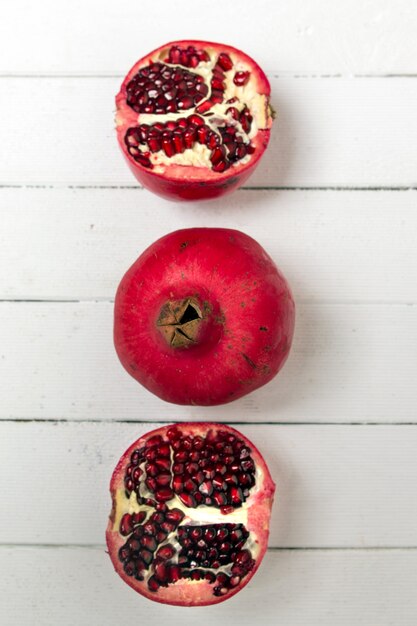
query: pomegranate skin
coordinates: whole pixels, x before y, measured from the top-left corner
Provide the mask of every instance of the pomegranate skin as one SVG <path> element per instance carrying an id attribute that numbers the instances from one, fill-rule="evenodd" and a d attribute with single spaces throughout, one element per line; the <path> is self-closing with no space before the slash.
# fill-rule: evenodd
<path id="1" fill-rule="evenodd" d="M 272 260 L 256 241 L 240 231 L 220 228 L 195 228 L 176 231 L 161 238 L 144 251 L 121 280 L 115 299 L 114 340 L 116 351 L 123 366 L 138 382 L 163 400 L 177 404 L 206 406 L 226 403 L 242 397 L 270 381 L 282 367 L 289 353 L 294 330 L 295 306 L 288 284 Z"/>
<path id="2" fill-rule="evenodd" d="M 206 606 L 219 603 L 229 599 L 245 587 L 258 570 L 268 547 L 270 518 L 275 492 L 275 485 L 261 452 L 239 431 L 225 424 L 205 422 L 195 423 L 185 423 L 164 426 L 147 433 L 132 444 L 125 452 L 117 464 L 110 482 L 110 492 L 112 500 L 112 506 L 106 531 L 106 541 L 110 558 L 116 572 L 132 589 L 149 599 L 160 603 L 181 606 Z M 213 591 L 216 584 L 202 579 L 197 582 L 182 577 L 173 584 L 163 585 L 155 592 L 150 590 L 145 582 L 127 574 L 119 557 L 120 550 L 128 539 L 126 534 L 122 535 L 119 531 L 122 516 L 129 506 L 123 500 L 126 471 L 131 463 L 131 456 L 135 450 L 144 449 L 151 438 L 160 437 L 166 442 L 167 431 L 173 427 L 179 429 L 182 435 L 187 436 L 204 438 L 220 431 L 234 437 L 244 443 L 250 451 L 250 455 L 256 467 L 257 479 L 243 508 L 236 508 L 231 514 L 223 513 L 217 510 L 217 516 L 211 507 L 198 507 L 198 515 L 195 508 L 184 508 L 185 516 L 173 533 L 177 533 L 179 528 L 189 526 L 193 527 L 206 524 L 211 525 L 226 525 L 241 518 L 250 536 L 250 541 L 242 549 L 250 549 L 254 562 L 252 567 L 242 578 L 237 586 L 229 589 L 225 595 L 215 595 Z M 130 510 L 138 509 L 145 510 L 148 517 L 153 512 L 154 508 L 134 504 Z M 167 509 L 171 510 L 178 505 L 178 500 L 167 501 Z M 171 534 L 166 540 L 172 545 L 177 545 Z M 216 574 L 225 570 L 221 567 L 217 570 L 212 570 Z M 154 564 L 157 553 L 158 548 L 154 548 Z"/>
<path id="3" fill-rule="evenodd" d="M 136 62 L 126 76 L 116 97 L 116 129 L 119 146 L 134 176 L 145 188 L 166 199 L 174 201 L 183 200 L 199 200 L 212 199 L 232 192 L 246 181 L 256 168 L 270 140 L 270 131 L 273 120 L 273 113 L 269 103 L 271 91 L 269 81 L 260 66 L 248 55 L 234 47 L 218 43 L 195 40 L 182 40 L 170 42 L 154 50 Z M 206 167 L 196 166 L 185 167 L 174 163 L 166 166 L 163 171 L 156 171 L 142 166 L 129 153 L 125 141 L 125 136 L 127 129 L 138 124 L 138 115 L 127 103 L 127 86 L 139 69 L 162 58 L 172 46 L 186 47 L 191 46 L 229 55 L 237 63 L 242 63 L 248 69 L 257 93 L 265 99 L 262 105 L 264 122 L 251 139 L 254 152 L 247 162 L 238 163 L 223 172 L 215 172 Z M 183 115 L 187 116 L 195 110 L 183 111 Z"/>

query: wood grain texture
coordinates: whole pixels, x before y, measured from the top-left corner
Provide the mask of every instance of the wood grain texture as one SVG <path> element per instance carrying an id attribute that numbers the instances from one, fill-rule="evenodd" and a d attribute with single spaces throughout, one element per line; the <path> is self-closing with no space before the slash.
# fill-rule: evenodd
<path id="1" fill-rule="evenodd" d="M 0 299 L 111 299 L 124 272 L 147 246 L 171 229 L 204 226 L 237 228 L 250 234 L 264 246 L 286 275 L 298 300 L 313 302 L 417 302 L 417 251 L 415 243 L 417 228 L 417 191 L 391 192 L 279 191 L 241 190 L 220 202 L 182 204 L 164 202 L 146 191 L 138 189 L 20 189 L 0 189 Z"/>
<path id="2" fill-rule="evenodd" d="M 371 626 L 414 626 L 417 607 L 415 588 L 417 572 L 417 551 L 330 551 L 296 552 L 288 551 L 268 552 L 258 573 L 242 592 L 225 603 L 212 607 L 186 609 L 155 604 L 137 595 L 117 577 L 103 549 L 61 548 L 0 548 L 0 558 L 8 575 L 0 578 L 0 620 L 8 626 L 69 626 L 114 625 L 120 623 L 121 616 L 130 621 L 166 623 L 175 626 L 210 626 L 215 621 L 232 626 L 255 624 L 262 626 L 273 626 L 279 623 L 289 626 Z"/>
<path id="3" fill-rule="evenodd" d="M 147 4 L 145 11 L 142 3 L 119 4 L 97 0 L 74 0 L 70 2 L 43 0 L 42 7 L 28 0 L 5 2 L 4 17 L 0 22 L 0 36 L 5 49 L 0 58 L 0 72 L 11 73 L 122 74 L 141 56 L 166 42 L 187 37 L 220 41 L 239 47 L 253 55 L 268 71 L 302 73 L 415 73 L 417 69 L 417 46 L 414 34 L 417 28 L 417 9 L 414 2 L 407 0 L 351 0 L 347 3 L 322 0 L 307 3 L 302 0 L 287 0 L 274 3 L 267 0 L 258 0 L 255 6 L 247 0 L 241 0 L 237 9 L 235 3 L 211 0 L 209 9 L 201 3 L 183 1 L 180 5 L 164 0 Z"/>
<path id="4" fill-rule="evenodd" d="M 247 184 L 254 187 L 386 186 L 416 186 L 417 143 L 409 138 L 417 136 L 417 81 L 412 78 L 362 78 L 352 79 L 278 78 L 271 76 L 274 108 L 278 109 L 278 119 L 274 127 L 267 155 Z M 2 150 L 0 160 L 0 184 L 93 185 L 132 185 L 136 182 L 118 150 L 114 130 L 114 97 L 121 83 L 119 78 L 58 78 L 0 78 L 0 88 L 5 95 L 0 100 L 0 117 L 9 121 L 2 129 Z"/>
<path id="5" fill-rule="evenodd" d="M 417 345 L 417 307 L 400 305 L 299 304 L 295 340 L 290 358 L 277 378 L 264 387 L 235 402 L 217 408 L 185 407 L 164 403 L 143 388 L 126 373 L 117 359 L 112 342 L 113 305 L 107 302 L 61 303 L 16 303 L 2 302 L 0 306 L 0 378 L 3 386 L 0 418 L 140 420 L 222 418 L 229 421 L 276 422 L 416 422 L 416 391 L 415 380 Z"/>
<path id="6" fill-rule="evenodd" d="M 344 547 L 354 548 L 375 547 L 417 547 L 417 502 L 413 496 L 417 477 L 415 454 L 417 442 L 417 426 L 285 426 L 244 424 L 237 426 L 263 453 L 278 488 L 272 516 L 270 546 L 303 548 Z M 0 423 L 0 475 L 2 496 L 0 500 L 0 544 L 102 544 L 111 504 L 108 489 L 111 473 L 124 450 L 137 438 L 155 427 L 152 423 L 132 424 L 78 423 Z M 220 416 L 212 414 L 211 420 Z"/>

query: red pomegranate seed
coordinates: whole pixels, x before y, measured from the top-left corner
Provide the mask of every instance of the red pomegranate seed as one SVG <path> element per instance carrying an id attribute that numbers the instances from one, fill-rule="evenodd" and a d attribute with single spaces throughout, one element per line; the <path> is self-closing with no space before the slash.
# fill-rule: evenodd
<path id="1" fill-rule="evenodd" d="M 146 565 L 148 565 L 152 562 L 153 558 L 153 555 L 151 551 L 144 548 L 139 553 L 140 558 L 141 558 Z"/>
<path id="2" fill-rule="evenodd" d="M 187 95 L 183 96 L 177 100 L 177 108 L 181 110 L 185 110 L 190 108 L 194 106 L 194 101 L 192 97 L 190 96 L 185 96 Z"/>
<path id="3" fill-rule="evenodd" d="M 199 485 L 199 490 L 203 495 L 210 496 L 213 492 L 213 486 L 211 482 L 209 481 L 205 481 Z"/>
<path id="4" fill-rule="evenodd" d="M 121 520 L 119 529 L 121 534 L 126 536 L 126 535 L 130 534 L 133 530 L 132 516 L 128 514 L 124 514 Z"/>
<path id="5" fill-rule="evenodd" d="M 159 474 L 155 479 L 157 485 L 162 486 L 166 486 L 170 484 L 171 478 L 171 474 L 169 473 L 164 473 L 166 472 Z"/>
<path id="6" fill-rule="evenodd" d="M 172 487 L 174 491 L 174 492 L 178 494 L 182 492 L 184 488 L 183 477 L 180 475 L 175 475 L 172 481 Z"/>
<path id="7" fill-rule="evenodd" d="M 193 114 L 188 119 L 188 123 L 194 126 L 201 126 L 205 124 L 204 120 L 199 115 Z"/>
<path id="8" fill-rule="evenodd" d="M 149 535 L 144 535 L 141 539 L 141 543 L 143 547 L 153 552 L 156 549 L 157 545 L 155 538 Z"/>
<path id="9" fill-rule="evenodd" d="M 234 84 L 238 86 L 244 86 L 248 82 L 249 78 L 250 75 L 248 71 L 240 71 L 235 73 L 233 80 Z"/>
<path id="10" fill-rule="evenodd" d="M 165 560 L 171 559 L 175 554 L 176 552 L 174 548 L 171 544 L 167 544 L 159 549 L 156 554 L 156 556 Z"/>
<path id="11" fill-rule="evenodd" d="M 183 474 L 184 472 L 184 464 L 182 463 L 174 463 L 172 467 L 172 470 L 174 474 Z"/>
<path id="12" fill-rule="evenodd" d="M 210 57 L 208 53 L 206 51 L 202 50 L 196 52 L 200 61 L 206 62 L 210 61 Z"/>
<path id="13" fill-rule="evenodd" d="M 188 128 L 184 133 L 184 143 L 186 148 L 192 148 L 195 140 L 196 138 L 196 133 L 195 129 L 191 128 Z M 183 460 L 187 458 L 186 454 Z"/>
<path id="14" fill-rule="evenodd" d="M 174 494 L 172 490 L 168 487 L 162 487 L 155 491 L 155 499 L 160 502 L 165 502 L 173 498 Z"/>
<path id="15" fill-rule="evenodd" d="M 166 514 L 166 518 L 167 520 L 177 524 L 183 519 L 185 514 L 179 509 L 170 509 Z"/>
<path id="16" fill-rule="evenodd" d="M 213 90 L 224 91 L 225 87 L 224 83 L 219 79 L 217 78 L 213 78 L 211 82 L 211 86 Z"/>
<path id="17" fill-rule="evenodd" d="M 151 168 L 153 167 L 149 158 L 141 154 L 139 154 L 135 160 L 140 163 L 143 167 Z"/>
<path id="18" fill-rule="evenodd" d="M 148 587 L 150 591 L 155 592 L 159 589 L 160 585 L 155 576 L 151 576 L 151 577 L 148 581 Z"/>
<path id="19" fill-rule="evenodd" d="M 218 474 L 216 474 L 213 479 L 212 482 L 213 485 L 215 489 L 220 489 L 225 490 L 227 487 L 226 483 L 224 480 L 222 475 Z"/>
<path id="20" fill-rule="evenodd" d="M 222 91 L 217 89 L 213 89 L 210 98 L 211 102 L 215 104 L 223 102 L 223 93 Z"/>
<path id="21" fill-rule="evenodd" d="M 221 53 L 218 58 L 217 62 L 224 71 L 228 71 L 232 69 L 233 65 L 233 63 L 230 57 L 227 53 Z"/>
<path id="22" fill-rule="evenodd" d="M 173 142 L 175 149 L 177 153 L 183 153 L 185 149 L 185 145 L 182 132 L 179 130 L 175 130 L 173 133 Z"/>
<path id="23" fill-rule="evenodd" d="M 156 487 L 156 480 L 153 478 L 147 478 L 145 481 L 146 486 L 147 486 L 150 491 L 154 491 Z"/>
<path id="24" fill-rule="evenodd" d="M 239 110 L 235 107 L 230 107 L 226 110 L 226 114 L 231 116 L 233 119 L 238 120 L 239 118 Z"/>
<path id="25" fill-rule="evenodd" d="M 197 488 L 197 484 L 190 478 L 184 482 L 184 487 L 186 491 L 191 493 L 195 491 Z"/>
<path id="26" fill-rule="evenodd" d="M 185 467 L 186 470 L 190 475 L 195 476 L 199 469 L 199 465 L 197 463 L 193 462 L 189 463 L 187 463 Z"/>
<path id="27" fill-rule="evenodd" d="M 209 132 L 209 131 L 208 127 L 204 125 L 205 126 L 200 126 L 197 130 L 197 135 L 198 139 L 201 144 L 206 144 Z"/>
<path id="28" fill-rule="evenodd" d="M 170 139 L 166 137 L 162 139 L 162 147 L 166 155 L 166 156 L 171 157 L 175 154 L 175 150 L 174 145 L 171 139 Z"/>
<path id="29" fill-rule="evenodd" d="M 172 441 L 180 439 L 181 435 L 180 431 L 179 431 L 177 426 L 172 426 L 174 427 L 170 427 L 167 432 L 167 436 L 170 441 Z"/>
<path id="30" fill-rule="evenodd" d="M 178 496 L 185 506 L 186 506 L 190 508 L 194 508 L 196 505 L 196 501 L 193 495 L 192 495 L 188 493 L 182 493 L 178 495 Z"/>
<path id="31" fill-rule="evenodd" d="M 161 148 L 161 143 L 159 139 L 160 138 L 149 138 L 148 143 L 150 151 L 154 153 L 155 152 L 159 151 Z"/>
<path id="32" fill-rule="evenodd" d="M 223 492 L 219 491 L 215 491 L 212 496 L 217 505 L 220 506 L 225 505 L 227 502 L 227 497 Z"/>
<path id="33" fill-rule="evenodd" d="M 197 106 L 196 109 L 197 112 L 202 114 L 207 112 L 210 108 L 211 109 L 215 101 L 207 100 Z"/>
<path id="34" fill-rule="evenodd" d="M 170 458 L 158 458 L 155 460 L 155 464 L 160 468 L 164 470 L 169 470 L 171 466 L 171 462 Z"/>
<path id="35" fill-rule="evenodd" d="M 211 161 L 213 165 L 215 165 L 225 158 L 225 150 L 223 146 L 217 146 L 212 152 L 210 157 L 210 161 Z"/>
<path id="36" fill-rule="evenodd" d="M 140 524 L 144 521 L 146 517 L 146 513 L 144 511 L 140 511 L 138 512 L 133 514 L 133 522 L 136 526 L 136 524 Z"/>
<path id="37" fill-rule="evenodd" d="M 138 482 L 143 473 L 143 471 L 140 467 L 136 467 L 133 471 L 132 475 L 132 479 L 136 482 Z"/>
<path id="38" fill-rule="evenodd" d="M 168 578 L 170 583 L 174 583 L 178 581 L 181 577 L 181 572 L 180 567 L 176 565 L 173 565 L 169 567 L 168 572 Z"/>
<path id="39" fill-rule="evenodd" d="M 159 469 L 155 463 L 146 463 L 145 467 L 147 475 L 148 476 L 154 477 L 159 473 Z"/>

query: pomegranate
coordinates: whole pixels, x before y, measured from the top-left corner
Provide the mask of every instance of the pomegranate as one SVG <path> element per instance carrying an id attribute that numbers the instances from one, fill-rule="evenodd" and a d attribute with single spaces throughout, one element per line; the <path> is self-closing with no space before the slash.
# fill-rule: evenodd
<path id="1" fill-rule="evenodd" d="M 272 110 L 269 103 L 270 85 L 263 71 L 249 56 L 234 48 L 221 44 L 199 41 L 178 41 L 164 45 L 139 60 L 128 73 L 116 98 L 116 125 L 119 144 L 136 178 L 148 189 L 168 199 L 200 199 L 217 197 L 231 191 L 243 183 L 254 169 L 268 144 L 272 119 Z"/>
<path id="2" fill-rule="evenodd" d="M 145 250 L 123 277 L 116 295 L 114 333 L 115 346 L 122 364 L 131 375 L 149 390 L 164 400 L 179 404 L 212 405 L 225 403 L 241 397 L 270 381 L 284 364 L 290 349 L 294 325 L 294 304 L 288 284 L 271 259 L 258 243 L 240 231 L 218 228 L 194 228 L 176 231 L 161 238 Z"/>
<path id="3" fill-rule="evenodd" d="M 132 588 L 150 599 L 169 604 L 191 606 L 214 604 L 229 598 L 245 586 L 257 570 L 267 548 L 270 514 L 275 487 L 264 460 L 254 445 L 235 429 L 215 423 L 186 423 L 181 425 L 165 426 L 146 434 L 130 446 L 117 465 L 111 480 L 112 508 L 106 534 L 109 553 L 116 571 Z"/>

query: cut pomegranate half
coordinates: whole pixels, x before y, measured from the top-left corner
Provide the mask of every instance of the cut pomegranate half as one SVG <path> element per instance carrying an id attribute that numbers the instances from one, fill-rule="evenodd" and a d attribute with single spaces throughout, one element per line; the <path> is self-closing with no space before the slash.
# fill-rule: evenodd
<path id="1" fill-rule="evenodd" d="M 112 477 L 110 487 L 113 504 L 106 535 L 109 553 L 116 571 L 134 590 L 153 600 L 173 605 L 194 606 L 214 604 L 229 598 L 245 586 L 258 568 L 266 550 L 269 533 L 269 521 L 275 486 L 262 456 L 252 443 L 232 427 L 213 423 L 186 423 L 181 425 L 163 427 L 146 434 L 129 447 L 117 465 Z"/>
<path id="2" fill-rule="evenodd" d="M 219 196 L 243 184 L 254 169 L 268 144 L 272 119 L 272 111 L 269 103 L 270 85 L 263 71 L 252 59 L 242 52 L 229 46 L 201 41 L 179 41 L 164 45 L 138 61 L 127 75 L 116 98 L 116 122 L 119 144 L 136 178 L 151 191 L 170 199 L 201 199 Z"/>

